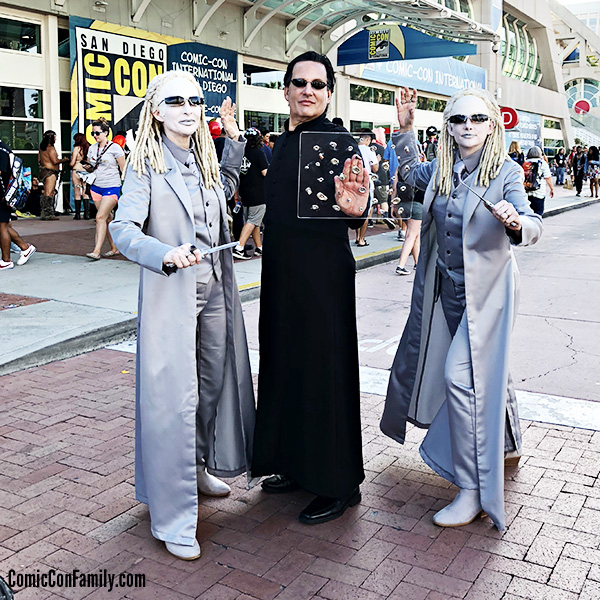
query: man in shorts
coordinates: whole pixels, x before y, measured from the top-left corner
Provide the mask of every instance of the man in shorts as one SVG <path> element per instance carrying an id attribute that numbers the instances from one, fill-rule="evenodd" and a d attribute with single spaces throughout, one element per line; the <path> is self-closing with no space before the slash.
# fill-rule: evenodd
<path id="1" fill-rule="evenodd" d="M 11 242 L 13 242 L 20 248 L 21 252 L 20 258 L 17 261 L 17 265 L 24 265 L 35 252 L 36 248 L 32 245 L 25 242 L 12 227 L 11 222 L 11 210 L 4 200 L 4 194 L 10 178 L 11 172 L 11 162 L 12 150 L 0 140 L 0 244 L 1 250 L 0 271 L 13 269 L 15 265 L 10 257 L 10 250 Z"/>
<path id="2" fill-rule="evenodd" d="M 245 223 L 242 229 L 237 245 L 232 252 L 235 259 L 247 260 L 252 258 L 245 253 L 245 245 L 251 235 L 255 245 L 254 255 L 262 256 L 262 245 L 260 233 L 260 229 L 266 209 L 264 190 L 264 181 L 269 165 L 267 157 L 263 151 L 264 145 L 263 136 L 257 128 L 250 128 L 244 134 L 247 140 L 240 178 L 239 194 L 244 210 Z"/>

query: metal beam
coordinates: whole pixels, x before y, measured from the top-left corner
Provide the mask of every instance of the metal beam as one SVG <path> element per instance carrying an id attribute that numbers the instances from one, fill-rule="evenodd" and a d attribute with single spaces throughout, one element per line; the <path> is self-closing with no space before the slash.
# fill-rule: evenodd
<path id="1" fill-rule="evenodd" d="M 262 27 L 272 18 L 276 15 L 282 12 L 284 8 L 296 2 L 298 0 L 285 0 L 275 8 L 264 8 L 269 11 L 261 19 L 257 18 L 257 14 L 261 8 L 265 6 L 267 0 L 257 0 L 252 7 L 245 11 L 243 18 L 244 32 L 244 47 L 248 48 Z"/>
<path id="2" fill-rule="evenodd" d="M 137 24 L 141 19 L 144 13 L 152 0 L 132 0 L 132 21 Z"/>
<path id="3" fill-rule="evenodd" d="M 193 9 L 193 20 L 194 26 L 193 35 L 199 37 L 212 16 L 227 0 L 215 0 L 210 6 L 207 0 L 194 0 L 192 7 Z"/>

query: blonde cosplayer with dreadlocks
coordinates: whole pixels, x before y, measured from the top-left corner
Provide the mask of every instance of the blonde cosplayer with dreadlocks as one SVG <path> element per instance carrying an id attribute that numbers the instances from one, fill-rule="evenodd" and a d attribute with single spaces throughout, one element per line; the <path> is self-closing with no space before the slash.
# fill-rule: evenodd
<path id="1" fill-rule="evenodd" d="M 135 480 L 136 499 L 149 505 L 151 534 L 164 542 L 169 553 L 183 560 L 194 560 L 202 554 L 196 536 L 198 517 L 198 495 L 228 496 L 231 487 L 220 478 L 233 477 L 250 470 L 255 405 L 242 310 L 233 266 L 226 203 L 238 186 L 246 141 L 235 122 L 235 105 L 226 97 L 219 112 L 226 135 L 220 166 L 205 118 L 201 87 L 190 74 L 173 70 L 153 78 L 148 88 L 141 115 L 135 147 L 131 155 L 116 216 L 109 228 L 120 253 L 140 265 L 140 292 L 138 298 L 138 335 L 136 381 L 136 427 Z"/>
<path id="2" fill-rule="evenodd" d="M 486 188 L 492 179 L 496 178 L 505 160 L 509 160 L 505 145 L 505 130 L 499 107 L 493 97 L 485 90 L 469 88 L 462 90 L 451 97 L 446 106 L 443 114 L 444 122 L 438 147 L 437 158 L 437 165 L 434 175 L 434 188 L 444 195 L 449 195 L 452 184 L 452 170 L 454 163 L 455 154 L 458 148 L 455 138 L 450 134 L 447 126 L 449 118 L 453 113 L 455 103 L 461 98 L 468 96 L 479 98 L 486 104 L 490 118 L 493 123 L 493 131 L 486 138 L 480 160 L 477 183 Z"/>
<path id="3" fill-rule="evenodd" d="M 419 162 L 418 145 L 413 129 L 417 92 L 403 89 L 397 102 L 400 131 L 392 136 L 399 163 L 399 171 L 406 183 L 425 191 L 422 213 L 421 247 L 412 296 L 411 309 L 392 369 L 381 426 L 382 432 L 403 444 L 407 421 L 428 429 L 419 452 L 429 467 L 460 490 L 453 502 L 435 514 L 432 521 L 440 527 L 454 527 L 468 524 L 485 512 L 500 531 L 505 527 L 504 498 L 504 464 L 517 465 L 522 450 L 516 399 L 508 367 L 510 337 L 518 300 L 518 271 L 512 246 L 535 244 L 542 232 L 542 219 L 532 211 L 523 187 L 523 169 L 505 153 L 504 130 L 497 103 L 483 90 L 462 90 L 449 99 L 444 112 L 444 124 L 436 158 L 431 162 Z"/>
<path id="4" fill-rule="evenodd" d="M 143 106 L 141 111 L 134 150 L 130 154 L 128 162 L 139 176 L 144 172 L 146 159 L 150 161 L 150 166 L 158 173 L 164 173 L 166 169 L 161 141 L 163 127 L 161 123 L 154 115 L 157 110 L 160 91 L 165 84 L 176 79 L 188 79 L 197 89 L 197 94 L 201 99 L 203 95 L 200 85 L 190 73 L 174 70 L 155 76 L 148 86 Z M 202 103 L 201 116 L 198 128 L 192 136 L 195 157 L 206 186 L 211 188 L 216 184 L 222 186 L 219 174 L 219 165 L 214 145 L 205 117 L 204 105 Z"/>

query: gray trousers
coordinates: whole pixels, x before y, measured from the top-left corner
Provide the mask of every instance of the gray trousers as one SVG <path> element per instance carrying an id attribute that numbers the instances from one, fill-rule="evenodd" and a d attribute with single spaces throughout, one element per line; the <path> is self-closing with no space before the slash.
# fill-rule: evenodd
<path id="1" fill-rule="evenodd" d="M 455 483 L 460 489 L 479 489 L 479 478 L 477 472 L 475 437 L 475 398 L 467 317 L 465 309 L 466 303 L 464 287 L 455 285 L 452 279 L 442 276 L 440 298 L 445 316 L 452 338 L 445 365 L 446 398 Z"/>
<path id="2" fill-rule="evenodd" d="M 222 392 L 224 381 L 227 350 L 226 319 L 225 297 L 222 283 L 212 275 L 208 283 L 197 283 L 197 346 L 196 359 L 198 383 L 198 403 L 196 413 L 196 463 L 203 466 L 214 453 L 215 431 L 215 423 L 217 408 Z"/>
<path id="3" fill-rule="evenodd" d="M 426 461 L 436 472 L 450 480 L 461 489 L 479 489 L 479 477 L 476 456 L 476 399 L 474 391 L 473 375 L 466 309 L 465 288 L 457 285 L 450 278 L 439 275 L 440 281 L 440 298 L 444 314 L 452 339 L 445 362 L 446 399 L 431 425 L 421 448 L 430 459 Z M 507 414 L 505 434 L 505 451 L 516 450 L 515 436 L 520 432 L 512 433 L 510 420 Z M 446 462 L 444 455 L 449 449 L 451 454 L 452 474 L 446 473 L 443 468 L 433 468 Z M 518 428 L 518 416 L 516 422 Z"/>

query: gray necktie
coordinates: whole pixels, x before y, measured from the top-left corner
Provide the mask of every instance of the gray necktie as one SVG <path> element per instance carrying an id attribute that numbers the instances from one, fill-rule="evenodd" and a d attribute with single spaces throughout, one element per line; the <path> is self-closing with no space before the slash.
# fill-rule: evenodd
<path id="1" fill-rule="evenodd" d="M 468 173 L 467 169 L 464 163 L 460 162 L 460 163 L 455 164 L 453 174 L 453 181 L 454 189 L 457 189 L 459 186 L 461 181 L 467 177 Z"/>

